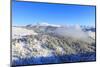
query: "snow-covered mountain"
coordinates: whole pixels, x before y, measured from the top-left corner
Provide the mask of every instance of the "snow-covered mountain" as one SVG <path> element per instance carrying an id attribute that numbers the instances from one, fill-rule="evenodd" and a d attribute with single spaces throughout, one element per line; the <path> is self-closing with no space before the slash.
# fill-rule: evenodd
<path id="1" fill-rule="evenodd" d="M 30 25 L 19 27 L 15 26 L 17 27 L 12 27 L 12 33 L 13 31 L 12 36 L 12 59 L 14 60 L 18 60 L 20 58 L 38 57 L 44 57 L 56 55 L 58 56 L 61 55 L 66 55 L 82 53 L 91 52 L 95 52 L 96 47 L 94 46 L 96 45 L 95 42 L 95 33 L 94 29 L 96 28 L 91 28 L 87 30 L 87 28 L 86 27 L 76 26 L 64 26 L 58 25 L 44 24 L 40 24 L 38 25 Z"/>

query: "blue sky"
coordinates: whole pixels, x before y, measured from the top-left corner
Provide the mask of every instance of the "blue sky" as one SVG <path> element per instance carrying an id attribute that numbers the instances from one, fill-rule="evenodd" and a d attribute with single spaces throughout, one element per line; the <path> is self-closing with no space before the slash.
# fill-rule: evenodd
<path id="1" fill-rule="evenodd" d="M 95 25 L 95 7 L 93 6 L 85 6 L 75 5 L 71 5 L 55 4 L 40 3 L 28 2 L 14 2 L 13 0 L 12 5 L 12 24 L 15 25 L 22 25 L 33 24 L 45 22 L 51 24 L 64 25 L 71 24 L 75 25 L 73 24 L 86 25 Z"/>

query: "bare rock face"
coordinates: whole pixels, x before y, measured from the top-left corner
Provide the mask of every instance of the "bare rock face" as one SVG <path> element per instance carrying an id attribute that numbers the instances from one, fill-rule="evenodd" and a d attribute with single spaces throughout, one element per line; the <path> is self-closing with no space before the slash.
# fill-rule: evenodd
<path id="1" fill-rule="evenodd" d="M 96 46 L 95 41 L 95 36 L 91 36 L 96 34 L 93 34 L 96 32 L 88 32 L 84 31 L 80 28 L 72 27 L 70 28 L 66 27 L 65 29 L 65 27 L 43 26 L 28 26 L 26 27 L 12 27 L 13 31 L 12 42 L 12 59 L 15 60 L 19 59 L 20 58 L 38 57 L 44 57 L 56 55 L 58 56 L 61 55 L 66 55 L 82 53 L 93 52 L 95 52 L 96 49 L 95 44 Z"/>

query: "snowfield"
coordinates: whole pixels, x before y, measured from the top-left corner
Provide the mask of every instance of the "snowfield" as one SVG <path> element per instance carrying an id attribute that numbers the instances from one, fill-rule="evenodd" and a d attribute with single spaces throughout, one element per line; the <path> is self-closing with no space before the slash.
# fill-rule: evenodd
<path id="1" fill-rule="evenodd" d="M 12 36 L 13 38 L 11 39 L 22 37 L 20 36 L 32 35 L 37 35 L 37 33 L 32 30 L 28 30 L 24 28 L 17 27 L 13 27 L 12 30 Z"/>

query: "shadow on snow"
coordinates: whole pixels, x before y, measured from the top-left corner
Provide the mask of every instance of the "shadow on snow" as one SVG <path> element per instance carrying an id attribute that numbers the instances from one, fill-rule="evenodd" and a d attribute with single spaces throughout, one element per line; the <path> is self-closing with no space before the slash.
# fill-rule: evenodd
<path id="1" fill-rule="evenodd" d="M 45 57 L 33 58 L 35 57 L 21 59 L 14 61 L 12 63 L 13 66 L 19 66 L 22 65 L 20 66 L 25 65 L 33 65 L 46 64 L 52 64 L 65 63 L 70 63 L 79 62 L 83 62 L 96 61 L 96 53 L 94 52 L 90 52 L 88 53 L 82 53 L 74 55 L 75 54 L 70 55 L 56 56 Z"/>

